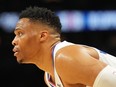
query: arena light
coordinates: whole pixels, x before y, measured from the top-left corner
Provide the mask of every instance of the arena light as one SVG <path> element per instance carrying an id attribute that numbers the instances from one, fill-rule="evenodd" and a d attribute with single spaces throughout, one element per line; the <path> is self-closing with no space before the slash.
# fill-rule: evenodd
<path id="1" fill-rule="evenodd" d="M 87 12 L 81 11 L 77 11 L 77 10 L 75 11 L 61 11 L 57 12 L 57 14 L 60 18 L 63 28 L 62 29 L 63 32 L 73 32 L 88 31 L 101 31 L 112 30 L 116 30 L 116 11 L 108 11 L 110 10 L 104 11 L 85 11 Z"/>
<path id="2" fill-rule="evenodd" d="M 80 11 L 76 10 L 72 11 L 63 11 L 65 10 L 56 12 L 56 16 L 57 15 L 59 16 L 63 27 L 62 28 L 62 32 L 75 32 L 90 31 L 101 31 L 116 30 L 116 13 L 115 9 L 114 11 L 108 11 L 110 10 L 104 11 Z M 0 14 L 0 27 L 5 30 L 5 31 L 10 33 L 11 31 L 12 33 L 16 25 L 17 20 L 18 22 L 19 13 L 17 12 L 4 12 Z"/>
<path id="3" fill-rule="evenodd" d="M 4 12 L 0 14 L 0 27 L 2 27 L 2 29 L 6 30 L 5 31 L 10 33 L 11 32 L 14 30 L 16 23 L 18 20 L 18 13 L 14 12 Z"/>

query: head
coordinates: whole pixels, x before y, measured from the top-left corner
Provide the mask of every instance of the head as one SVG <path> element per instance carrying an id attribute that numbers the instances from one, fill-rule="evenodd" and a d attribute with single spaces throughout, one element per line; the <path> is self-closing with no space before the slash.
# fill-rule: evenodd
<path id="1" fill-rule="evenodd" d="M 45 43 L 52 44 L 54 44 L 51 42 L 55 41 L 56 38 L 59 38 L 60 41 L 61 24 L 59 19 L 58 16 L 54 15 L 56 14 L 50 10 L 49 10 L 46 8 L 32 7 L 28 7 L 28 8 L 22 11 L 19 17 L 19 21 L 17 23 L 14 31 L 15 35 L 15 37 L 13 41 L 12 40 L 12 45 L 13 43 L 14 47 L 13 51 L 16 52 L 13 54 L 17 57 L 17 61 L 21 63 L 31 63 L 34 59 L 34 58 L 38 56 L 39 53 L 41 53 L 43 45 L 45 45 Z"/>

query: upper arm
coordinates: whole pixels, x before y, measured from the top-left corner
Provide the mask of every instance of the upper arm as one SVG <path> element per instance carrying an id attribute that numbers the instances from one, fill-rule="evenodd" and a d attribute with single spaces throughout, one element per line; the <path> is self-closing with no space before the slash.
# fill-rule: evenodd
<path id="1" fill-rule="evenodd" d="M 81 83 L 87 85 L 92 85 L 98 73 L 106 66 L 105 64 L 101 62 L 89 55 L 87 51 L 83 47 L 77 46 L 70 46 L 66 47 L 62 49 L 57 53 L 56 58 L 55 65 L 56 63 L 56 69 L 59 75 L 62 80 L 63 81 L 68 83 L 71 84 Z"/>

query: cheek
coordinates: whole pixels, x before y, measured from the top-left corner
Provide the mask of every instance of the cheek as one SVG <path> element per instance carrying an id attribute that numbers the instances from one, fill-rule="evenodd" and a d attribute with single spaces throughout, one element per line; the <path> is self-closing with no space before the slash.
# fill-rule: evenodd
<path id="1" fill-rule="evenodd" d="M 24 54 L 22 53 L 26 54 L 24 53 L 30 49 L 29 43 L 30 44 L 27 38 L 21 38 L 19 41 L 19 45 L 21 53 Z"/>
<path id="2" fill-rule="evenodd" d="M 29 36 L 25 35 L 25 37 L 21 39 L 20 40 L 20 48 L 24 55 L 28 54 L 29 55 L 36 51 L 37 47 L 38 49 L 39 44 L 37 38 L 33 36 Z"/>
<path id="3" fill-rule="evenodd" d="M 37 47 L 37 43 L 33 40 L 29 39 L 27 40 L 23 40 L 21 45 L 20 46 L 20 47 L 22 51 L 23 52 L 29 54 L 33 52 Z"/>

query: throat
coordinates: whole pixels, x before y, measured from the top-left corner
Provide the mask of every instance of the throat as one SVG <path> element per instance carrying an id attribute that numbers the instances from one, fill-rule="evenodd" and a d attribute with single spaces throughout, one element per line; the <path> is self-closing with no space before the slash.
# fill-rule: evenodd
<path id="1" fill-rule="evenodd" d="M 37 67 L 38 67 L 42 70 L 49 73 L 53 78 L 54 69 L 53 66 L 54 68 L 53 64 L 52 55 L 52 51 L 50 51 L 46 50 L 49 51 L 42 54 L 46 54 L 42 56 L 39 61 L 36 62 Z"/>

